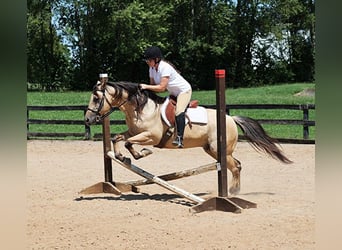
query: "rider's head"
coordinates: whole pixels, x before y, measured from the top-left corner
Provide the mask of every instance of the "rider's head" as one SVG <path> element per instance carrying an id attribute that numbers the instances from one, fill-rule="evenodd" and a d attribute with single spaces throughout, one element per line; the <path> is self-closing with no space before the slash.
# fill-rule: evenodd
<path id="1" fill-rule="evenodd" d="M 153 60 L 156 62 L 154 63 L 159 63 L 162 58 L 162 53 L 159 47 L 155 46 L 151 46 L 146 49 L 144 53 L 144 60 Z"/>

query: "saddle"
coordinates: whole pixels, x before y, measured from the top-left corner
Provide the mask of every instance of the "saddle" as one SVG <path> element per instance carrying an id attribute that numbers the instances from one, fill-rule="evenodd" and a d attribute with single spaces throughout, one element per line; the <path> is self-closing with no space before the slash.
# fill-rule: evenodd
<path id="1" fill-rule="evenodd" d="M 167 127 L 166 131 L 164 131 L 163 135 L 159 143 L 155 147 L 163 148 L 167 142 L 174 133 L 175 123 L 175 114 L 177 99 L 173 96 L 169 96 L 166 101 L 162 104 L 161 109 L 161 116 Z M 192 127 L 192 123 L 203 124 L 207 124 L 208 120 L 207 113 L 206 109 L 204 107 L 198 106 L 198 100 L 191 100 L 186 110 L 185 116 L 186 120 L 186 125 L 187 123 L 191 129 Z"/>
<path id="2" fill-rule="evenodd" d="M 166 107 L 165 112 L 166 117 L 172 126 L 175 126 L 175 113 L 177 101 L 177 98 L 174 96 L 170 95 L 169 97 L 169 101 Z M 198 100 L 191 100 L 187 108 L 197 108 L 199 103 Z M 192 127 L 191 121 L 188 115 L 186 113 L 185 116 L 188 121 L 190 127 Z"/>

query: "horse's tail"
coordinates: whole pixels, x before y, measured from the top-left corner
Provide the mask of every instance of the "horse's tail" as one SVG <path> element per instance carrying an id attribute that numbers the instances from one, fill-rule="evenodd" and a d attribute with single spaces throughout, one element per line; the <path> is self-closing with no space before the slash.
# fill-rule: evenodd
<path id="1" fill-rule="evenodd" d="M 253 119 L 248 117 L 236 116 L 231 116 L 236 123 L 241 129 L 243 131 L 244 135 L 249 142 L 257 151 L 265 153 L 269 155 L 273 158 L 278 160 L 284 163 L 292 163 L 292 161 L 286 157 L 280 148 L 276 145 L 277 141 L 276 139 L 272 138 L 267 134 L 263 128 L 257 121 Z"/>

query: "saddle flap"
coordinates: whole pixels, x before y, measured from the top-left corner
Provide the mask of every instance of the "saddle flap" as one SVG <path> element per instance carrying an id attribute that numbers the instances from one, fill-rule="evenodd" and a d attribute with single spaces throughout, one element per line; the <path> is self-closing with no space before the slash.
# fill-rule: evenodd
<path id="1" fill-rule="evenodd" d="M 172 127 L 173 126 L 175 125 L 175 104 L 173 104 L 174 100 L 170 99 L 170 100 L 166 106 L 165 113 L 167 119 L 170 123 Z"/>
<path id="2" fill-rule="evenodd" d="M 195 123 L 207 124 L 207 115 L 206 110 L 204 107 L 198 106 L 198 100 L 192 100 L 189 105 L 189 107 L 186 112 L 186 123 L 190 122 Z M 175 109 L 176 101 L 172 98 L 167 98 L 161 107 L 161 115 L 166 124 L 170 127 L 174 127 L 175 125 Z"/>

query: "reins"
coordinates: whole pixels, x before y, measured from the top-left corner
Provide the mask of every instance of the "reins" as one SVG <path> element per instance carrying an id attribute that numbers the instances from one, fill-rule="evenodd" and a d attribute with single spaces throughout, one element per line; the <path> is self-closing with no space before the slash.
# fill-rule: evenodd
<path id="1" fill-rule="evenodd" d="M 98 108 L 97 109 L 97 110 L 90 109 L 89 107 L 86 109 L 94 113 L 99 116 L 100 116 L 100 120 L 102 120 L 108 116 L 113 112 L 114 112 L 116 108 L 119 108 L 126 103 L 127 103 L 128 100 L 123 101 L 121 104 L 116 107 L 117 106 L 112 106 L 111 102 L 108 99 L 105 94 L 106 89 L 105 87 L 102 91 L 103 95 Z M 104 105 L 104 100 L 109 104 L 110 108 L 110 110 L 104 114 L 102 116 L 100 113 Z M 96 91 L 98 91 L 97 89 Z"/>

